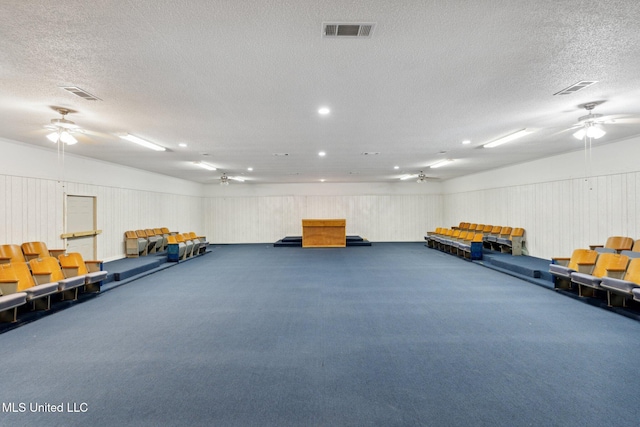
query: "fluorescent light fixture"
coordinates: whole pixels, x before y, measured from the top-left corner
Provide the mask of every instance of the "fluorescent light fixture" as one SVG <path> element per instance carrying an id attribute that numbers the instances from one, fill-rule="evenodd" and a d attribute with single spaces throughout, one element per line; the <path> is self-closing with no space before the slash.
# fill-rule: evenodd
<path id="1" fill-rule="evenodd" d="M 253 171 L 253 168 L 252 167 L 248 167 L 247 170 L 249 171 Z"/>
<path id="2" fill-rule="evenodd" d="M 202 162 L 194 162 L 194 164 L 204 169 L 211 171 L 215 171 L 216 169 L 216 168 L 206 163 Z"/>
<path id="3" fill-rule="evenodd" d="M 151 142 L 150 142 L 138 137 L 127 133 L 127 134 L 118 135 L 121 137 L 121 138 L 137 144 L 150 149 L 157 151 L 166 151 L 166 148 L 160 146 Z"/>
<path id="4" fill-rule="evenodd" d="M 322 157 L 326 156 L 326 152 L 322 151 L 321 151 L 317 154 L 321 157 Z"/>
<path id="5" fill-rule="evenodd" d="M 394 166 L 394 170 L 398 170 L 399 168 L 399 166 Z"/>
<path id="6" fill-rule="evenodd" d="M 533 132 L 527 129 L 523 129 L 518 131 L 488 143 L 483 146 L 485 148 L 493 148 L 503 144 L 507 143 L 531 133 Z"/>
<path id="7" fill-rule="evenodd" d="M 462 143 L 464 145 L 468 145 L 472 142 L 469 140 L 463 140 Z"/>
<path id="8" fill-rule="evenodd" d="M 76 138 L 72 136 L 69 132 L 65 131 L 60 131 L 62 132 L 55 132 L 51 133 L 46 136 L 50 141 L 54 143 L 58 143 L 58 141 L 62 141 L 64 143 L 68 145 L 73 145 L 77 143 L 78 142 Z"/>
<path id="9" fill-rule="evenodd" d="M 188 145 L 185 143 L 180 143 L 179 146 L 183 148 L 187 147 Z"/>
<path id="10" fill-rule="evenodd" d="M 328 115 L 330 113 L 330 109 L 327 107 L 321 107 L 320 109 L 319 107 L 318 113 L 321 115 Z"/>
<path id="11" fill-rule="evenodd" d="M 439 161 L 430 166 L 430 168 L 438 168 L 446 165 L 453 162 L 455 160 L 453 159 L 445 159 L 440 161 Z"/>
<path id="12" fill-rule="evenodd" d="M 604 136 L 606 133 L 600 125 L 595 124 L 591 124 L 581 128 L 576 132 L 572 135 L 577 139 L 582 140 L 585 136 L 589 138 L 598 139 Z"/>

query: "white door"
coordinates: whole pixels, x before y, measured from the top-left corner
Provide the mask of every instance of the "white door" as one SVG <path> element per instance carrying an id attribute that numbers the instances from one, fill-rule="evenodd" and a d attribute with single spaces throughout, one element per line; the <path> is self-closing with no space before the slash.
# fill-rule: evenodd
<path id="1" fill-rule="evenodd" d="M 77 196 L 67 195 L 67 214 L 66 219 L 67 233 L 88 232 L 94 232 L 96 228 L 96 217 L 95 213 L 96 203 L 96 198 L 89 196 Z M 71 237 L 67 239 L 67 252 L 79 252 L 85 260 L 92 260 L 96 258 L 96 234 L 82 237 Z"/>

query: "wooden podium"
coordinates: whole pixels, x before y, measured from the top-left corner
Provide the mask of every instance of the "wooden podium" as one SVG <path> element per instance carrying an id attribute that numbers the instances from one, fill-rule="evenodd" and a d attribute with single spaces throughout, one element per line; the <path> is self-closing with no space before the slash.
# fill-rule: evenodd
<path id="1" fill-rule="evenodd" d="M 346 247 L 346 219 L 302 219 L 302 247 Z"/>

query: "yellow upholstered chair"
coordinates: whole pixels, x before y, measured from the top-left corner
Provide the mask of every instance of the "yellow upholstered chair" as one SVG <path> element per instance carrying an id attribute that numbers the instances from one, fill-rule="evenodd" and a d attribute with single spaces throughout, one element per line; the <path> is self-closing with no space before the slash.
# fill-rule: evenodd
<path id="1" fill-rule="evenodd" d="M 629 260 L 628 256 L 615 253 L 604 253 L 599 255 L 590 273 L 576 272 L 571 273 L 571 280 L 573 284 L 578 286 L 579 296 L 596 296 L 595 291 L 601 290 L 600 284 L 603 278 L 607 276 L 617 278 L 623 277 L 625 271 Z"/>
<path id="2" fill-rule="evenodd" d="M 50 308 L 50 296 L 58 292 L 58 288 L 57 283 L 46 283 L 41 285 L 37 285 L 26 262 L 12 262 L 14 263 L 0 265 L 0 280 L 8 280 L 12 279 L 16 281 L 17 285 L 17 292 L 26 292 L 26 302 L 31 302 L 34 309 L 39 308 L 47 310 Z"/>
<path id="3" fill-rule="evenodd" d="M 588 273 L 590 272 L 598 257 L 598 252 L 590 249 L 575 249 L 570 258 L 558 257 L 552 258 L 552 264 L 549 265 L 549 271 L 552 275 L 554 279 L 554 289 L 567 289 L 571 288 L 571 273 L 578 272 Z"/>
<path id="4" fill-rule="evenodd" d="M 72 277 L 66 278 L 57 259 L 52 257 L 30 259 L 29 264 L 34 278 L 37 284 L 53 283 L 57 283 L 58 291 L 63 293 L 63 298 L 71 295 L 73 300 L 76 300 L 78 295 L 78 288 L 84 285 L 85 281 L 84 277 Z"/>
<path id="5" fill-rule="evenodd" d="M 102 270 L 103 261 L 95 260 L 84 260 L 81 254 L 76 252 L 63 254 L 58 257 L 58 260 L 62 269 L 65 278 L 76 277 L 83 277 L 84 279 L 85 289 L 92 292 L 99 292 L 100 288 L 100 284 L 106 277 L 108 272 Z"/>

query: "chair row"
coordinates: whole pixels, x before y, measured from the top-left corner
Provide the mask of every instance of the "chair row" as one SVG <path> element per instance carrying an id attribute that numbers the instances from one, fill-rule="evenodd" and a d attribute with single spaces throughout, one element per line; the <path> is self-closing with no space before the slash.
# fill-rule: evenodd
<path id="1" fill-rule="evenodd" d="M 52 256 L 44 256 L 31 259 L 27 262 L 23 260 L 0 264 L 0 321 L 16 322 L 17 318 L 18 308 L 29 303 L 32 310 L 49 310 L 51 306 L 51 296 L 60 295 L 61 299 L 77 300 L 80 288 L 84 288 L 85 292 L 99 292 L 101 283 L 106 277 L 108 273 L 102 270 L 102 261 L 85 261 L 80 253 L 66 253 L 60 255 L 56 258 Z"/>
<path id="2" fill-rule="evenodd" d="M 435 232 L 429 232 L 425 238 L 428 247 L 469 259 L 474 260 L 482 259 L 483 243 L 483 233 L 477 232 L 437 228 Z"/>
<path id="3" fill-rule="evenodd" d="M 490 249 L 504 253 L 509 253 L 515 256 L 519 256 L 523 253 L 525 241 L 525 230 L 522 228 L 515 228 L 508 226 L 470 223 L 466 222 L 460 222 L 458 226 L 451 227 L 454 230 L 473 232 L 481 232 L 484 236 L 484 247 Z"/>
<path id="4" fill-rule="evenodd" d="M 608 306 L 615 306 L 626 307 L 630 300 L 640 301 L 640 252 L 624 250 L 619 253 L 610 251 L 603 251 L 595 249 L 575 249 L 570 258 L 552 258 L 552 263 L 549 267 L 549 272 L 554 276 L 554 289 L 577 290 L 579 297 L 606 297 Z"/>
<path id="5" fill-rule="evenodd" d="M 205 253 L 206 249 L 209 244 L 205 236 L 197 236 L 195 232 L 190 232 L 188 233 L 176 234 L 168 236 L 167 253 L 168 261 L 177 261 L 184 260 L 191 257 Z"/>
<path id="6" fill-rule="evenodd" d="M 166 250 L 168 242 L 168 236 L 178 233 L 176 232 L 172 232 L 166 227 L 161 228 L 145 229 L 126 231 L 125 234 L 125 251 L 126 257 L 135 257 L 144 256 Z"/>
<path id="7" fill-rule="evenodd" d="M 4 264 L 14 262 L 27 262 L 32 259 L 50 256 L 57 257 L 66 251 L 63 249 L 49 249 L 44 242 L 27 242 L 20 245 L 14 244 L 6 244 L 0 245 L 0 264 Z"/>
<path id="8" fill-rule="evenodd" d="M 434 239 L 438 237 L 445 240 L 450 239 L 455 241 L 464 240 L 469 236 L 480 234 L 482 235 L 482 243 L 481 247 L 515 255 L 522 255 L 524 243 L 524 229 L 499 226 L 481 225 L 475 230 L 457 228 L 438 228 L 432 232 L 428 232 L 425 238 L 428 247 L 433 247 Z"/>

